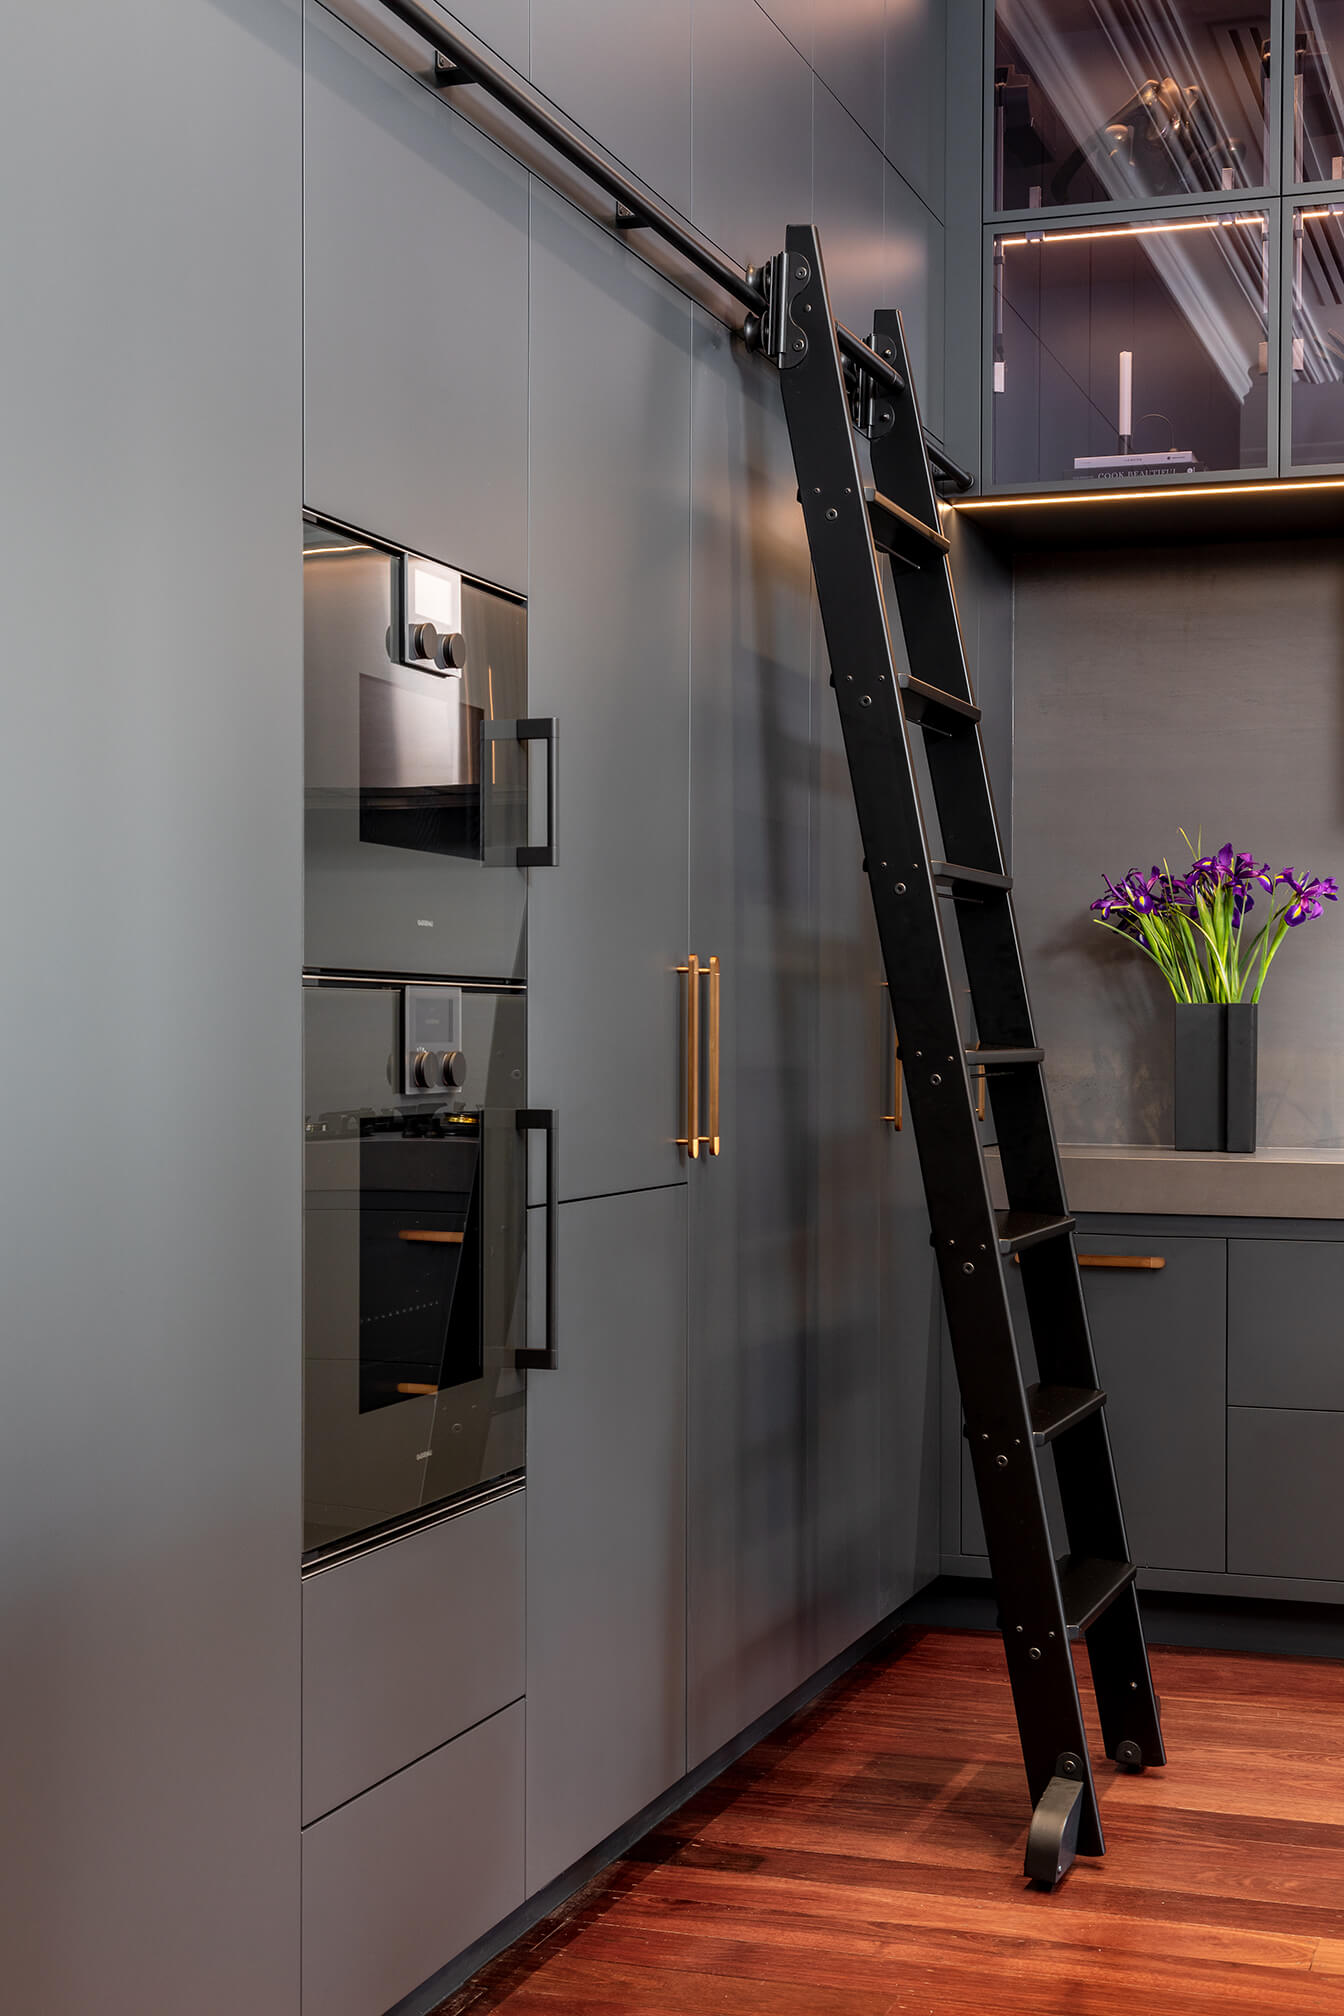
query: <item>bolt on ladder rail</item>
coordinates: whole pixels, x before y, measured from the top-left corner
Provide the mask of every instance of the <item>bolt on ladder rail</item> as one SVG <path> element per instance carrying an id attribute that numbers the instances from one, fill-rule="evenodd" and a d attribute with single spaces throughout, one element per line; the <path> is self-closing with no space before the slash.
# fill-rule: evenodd
<path id="1" fill-rule="evenodd" d="M 1106 1753 L 1128 1770 L 1166 1762 L 1079 1273 L 1012 906 L 929 459 L 899 313 L 875 315 L 872 376 L 838 343 L 816 229 L 798 225 L 763 275 L 767 305 L 755 339 L 778 368 L 811 557 L 928 1207 L 1031 1799 L 1025 1874 L 1054 1888 L 1077 1855 L 1105 1852 L 1071 1643 L 1085 1636 Z M 971 1074 L 988 1081 L 1009 1208 L 993 1207 Z M 950 915 L 960 936 L 978 1040 L 969 1046 L 960 1028 L 943 919 Z M 1007 1264 L 1017 1260 L 1039 1378 L 1026 1383 L 1008 1289 Z M 1069 1550 L 1056 1560 L 1040 1470 L 1047 1447 L 1055 1466 Z M 911 729 L 923 733 L 942 857 L 935 858 L 912 758 Z M 897 667 L 883 592 L 885 559 L 911 670 Z M 861 473 L 856 432 L 869 438 L 873 483 Z"/>

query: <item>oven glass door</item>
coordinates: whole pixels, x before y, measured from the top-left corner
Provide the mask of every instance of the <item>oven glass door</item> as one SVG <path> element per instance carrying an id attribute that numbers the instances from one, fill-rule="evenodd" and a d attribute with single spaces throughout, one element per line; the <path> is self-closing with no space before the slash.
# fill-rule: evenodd
<path id="1" fill-rule="evenodd" d="M 462 989 L 459 1008 L 463 1084 L 407 1093 L 406 989 L 310 982 L 305 985 L 305 1554 L 311 1557 L 521 1471 L 525 1456 L 525 1380 L 514 1362 L 525 1333 L 525 1141 L 515 1122 L 523 1098 L 524 1002 L 521 991 Z"/>
<path id="2" fill-rule="evenodd" d="M 306 523 L 304 551 L 305 781 L 305 967 L 326 972 L 524 977 L 526 872 L 514 864 L 517 849 L 529 844 L 528 748 L 497 729 L 527 716 L 526 608 L 514 598 L 452 575 L 463 665 L 407 664 L 407 561 L 370 540 L 317 523 Z"/>

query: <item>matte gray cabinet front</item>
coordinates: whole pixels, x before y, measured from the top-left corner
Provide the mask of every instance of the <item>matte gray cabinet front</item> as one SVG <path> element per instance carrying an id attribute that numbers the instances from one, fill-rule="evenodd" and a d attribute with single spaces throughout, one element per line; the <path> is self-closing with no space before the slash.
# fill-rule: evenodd
<path id="1" fill-rule="evenodd" d="M 1079 1238 L 1079 1253 L 1125 1258 L 1163 1258 L 1163 1269 L 1086 1268 L 1083 1279 L 1100 1380 L 1108 1396 L 1107 1415 L 1132 1558 L 1142 1566 L 1222 1571 L 1227 1565 L 1225 1523 L 1226 1322 L 1224 1242 L 1216 1238 L 1160 1238 L 1102 1235 Z"/>
<path id="2" fill-rule="evenodd" d="M 1226 1356 L 1225 1245 L 1221 1239 L 1079 1234 L 1079 1253 L 1117 1260 L 1162 1259 L 1162 1268 L 1084 1267 L 1083 1283 L 1131 1554 L 1142 1568 L 1222 1572 L 1226 1567 Z M 963 1458 L 963 1550 L 983 1554 L 984 1545 L 968 1458 Z M 1062 1548 L 1065 1536 L 1049 1454 L 1042 1461 L 1054 1529 Z M 1023 1300 L 1013 1297 L 1021 1333 L 1027 1336 Z M 1036 1376 L 1029 1357 L 1024 1376 Z"/>
<path id="3" fill-rule="evenodd" d="M 533 192 L 531 461 L 532 533 L 529 637 L 531 709 L 559 719 L 558 865 L 532 875 L 529 905 L 529 1089 L 533 1103 L 558 1108 L 561 1195 L 582 1198 L 683 1180 L 678 965 L 687 956 L 690 306 L 629 250 L 539 185 Z"/>
<path id="4" fill-rule="evenodd" d="M 531 0 L 532 77 L 537 86 L 664 199 L 689 217 L 691 204 L 690 156 L 692 0 Z"/>
<path id="5" fill-rule="evenodd" d="M 1344 1412 L 1232 1407 L 1228 1414 L 1228 1568 L 1235 1574 L 1344 1581 L 1344 1496 L 1339 1485 L 1344 1472 Z"/>
<path id="6" fill-rule="evenodd" d="M 309 0 L 305 21 L 305 500 L 315 510 L 520 592 L 527 587 L 527 419 L 528 179 L 525 171 L 422 85 Z"/>
<path id="7" fill-rule="evenodd" d="M 1232 1240 L 1228 1244 L 1228 1397 L 1233 1406 L 1344 1410 L 1344 1352 L 1341 1348 L 1341 1312 L 1344 1308 L 1344 1241 Z"/>
<path id="8" fill-rule="evenodd" d="M 307 1578 L 304 1585 L 303 1813 L 305 1822 L 313 1820 L 521 1696 L 524 1686 L 524 1499 L 517 1493 L 434 1525 Z"/>
<path id="9" fill-rule="evenodd" d="M 692 396 L 693 564 L 691 861 L 693 950 L 722 958 L 721 1155 L 704 1154 L 688 1170 L 691 1263 L 688 1452 L 688 1763 L 696 1765 L 803 1681 L 814 1667 L 807 1390 L 813 1323 L 810 1253 L 814 1174 L 809 1142 L 815 1113 L 815 913 L 809 850 L 812 796 L 809 648 L 811 577 L 777 384 L 770 371 L 744 357 L 723 328 L 697 312 Z M 765 34 L 779 32 L 755 9 Z"/>
<path id="10" fill-rule="evenodd" d="M 523 1902 L 524 1709 L 518 1702 L 318 1821 L 303 1832 L 303 2016 L 379 2016 Z"/>
<path id="11" fill-rule="evenodd" d="M 527 1526 L 528 1630 L 527 1654 L 528 1890 L 533 1893 L 669 1786 L 685 1771 L 685 1577 L 686 1188 L 677 1186 L 562 1205 L 559 1232 L 559 1369 L 529 1374 Z"/>

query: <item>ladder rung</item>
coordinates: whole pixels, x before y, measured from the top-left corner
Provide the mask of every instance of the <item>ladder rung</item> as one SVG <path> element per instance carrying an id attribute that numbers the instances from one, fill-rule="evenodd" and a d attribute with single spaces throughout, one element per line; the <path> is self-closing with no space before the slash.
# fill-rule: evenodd
<path id="1" fill-rule="evenodd" d="M 908 568 L 917 569 L 950 551 L 950 541 L 923 521 L 879 493 L 869 485 L 863 491 L 877 548 Z"/>
<path id="2" fill-rule="evenodd" d="M 981 1066 L 986 1069 L 1014 1068 L 1039 1064 L 1044 1061 L 1044 1050 L 1037 1048 L 1015 1047 L 1000 1047 L 977 1045 L 965 1047 L 968 1064 Z"/>
<path id="3" fill-rule="evenodd" d="M 933 881 L 955 897 L 963 893 L 975 897 L 990 892 L 1006 892 L 1012 889 L 1013 882 L 1010 876 L 942 861 L 934 861 L 930 864 Z"/>
<path id="4" fill-rule="evenodd" d="M 1000 1252 L 1005 1255 L 1013 1255 L 1038 1244 L 1064 1236 L 1073 1230 L 1076 1222 L 1073 1217 L 1000 1209 L 995 1214 L 998 1226 Z"/>
<path id="5" fill-rule="evenodd" d="M 1105 1405 L 1106 1395 L 1101 1389 L 1054 1385 L 1033 1384 L 1026 1388 L 1034 1443 L 1039 1447 L 1050 1443 L 1099 1411 Z"/>
<path id="6" fill-rule="evenodd" d="M 1075 1638 L 1083 1634 L 1136 1579 L 1135 1564 L 1066 1555 L 1057 1563 L 1065 1621 L 1069 1637 Z"/>
<path id="7" fill-rule="evenodd" d="M 973 728 L 981 718 L 981 710 L 974 704 L 906 673 L 899 673 L 898 678 L 906 719 L 932 732 L 950 736 Z"/>

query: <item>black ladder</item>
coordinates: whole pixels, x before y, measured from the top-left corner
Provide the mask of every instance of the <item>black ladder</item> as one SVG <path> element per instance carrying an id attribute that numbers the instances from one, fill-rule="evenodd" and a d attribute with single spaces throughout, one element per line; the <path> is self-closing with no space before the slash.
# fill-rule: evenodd
<path id="1" fill-rule="evenodd" d="M 1105 1848 L 1070 1642 L 1085 1634 L 1106 1752 L 1127 1769 L 1166 1762 L 1075 1250 L 1000 843 L 937 502 L 899 315 L 877 313 L 872 347 L 904 384 L 893 393 L 840 353 L 815 229 L 799 225 L 765 273 L 768 306 L 759 341 L 780 369 L 784 405 L 937 1257 L 1033 1810 L 1026 1847 L 1026 1875 L 1053 1888 L 1077 1854 L 1100 1855 Z M 993 1207 L 971 1075 L 987 1078 L 1009 1209 Z M 942 920 L 945 902 L 959 928 L 978 1041 L 969 1047 L 959 1025 Z M 923 731 L 943 854 L 934 858 L 920 800 L 908 728 Z M 1040 1383 L 1026 1385 L 1010 1308 L 1008 1268 L 1017 1263 Z M 1048 1445 L 1055 1465 L 1069 1551 L 1056 1560 L 1042 1488 L 1041 1453 Z M 893 656 L 880 569 L 888 560 L 910 668 L 902 673 Z M 864 484 L 854 432 L 868 435 L 874 484 Z"/>

